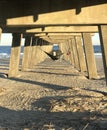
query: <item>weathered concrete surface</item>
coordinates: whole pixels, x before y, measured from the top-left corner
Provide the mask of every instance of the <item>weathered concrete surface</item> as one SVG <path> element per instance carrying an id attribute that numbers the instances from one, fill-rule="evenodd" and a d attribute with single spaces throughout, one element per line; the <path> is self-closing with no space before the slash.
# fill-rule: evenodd
<path id="1" fill-rule="evenodd" d="M 74 66 L 74 58 L 72 46 L 71 40 L 72 39 L 68 40 L 69 51 L 68 55 L 69 54 L 70 59 L 70 63 Z"/>
<path id="2" fill-rule="evenodd" d="M 80 36 L 76 36 L 75 39 L 76 39 L 76 43 L 78 52 L 78 55 L 80 67 L 80 71 L 82 71 L 82 72 L 87 70 L 86 67 L 86 63 L 85 59 L 84 52 L 82 44 L 82 40 Z"/>
<path id="3" fill-rule="evenodd" d="M 72 36 L 78 36 L 76 35 L 81 36 L 81 33 L 74 33 L 76 32 L 72 33 L 57 33 L 53 32 L 55 33 L 38 33 L 34 35 L 37 36 L 69 36 L 67 35 Z"/>
<path id="4" fill-rule="evenodd" d="M 22 35 L 20 34 L 13 34 L 13 38 L 11 52 L 10 62 L 9 66 L 9 70 L 8 77 L 14 77 L 18 76 L 19 67 L 20 55 L 21 41 Z"/>
<path id="5" fill-rule="evenodd" d="M 79 71 L 80 69 L 79 59 L 78 54 L 77 47 L 76 43 L 77 45 L 76 40 L 74 37 L 72 40 L 71 38 L 72 42 L 71 46 L 72 44 L 72 46 L 74 58 L 74 67 L 76 67 Z"/>
<path id="6" fill-rule="evenodd" d="M 30 55 L 31 51 L 31 47 L 32 37 L 30 36 L 26 36 L 25 39 L 24 48 L 24 52 L 22 62 L 22 71 L 27 71 L 29 67 Z"/>
<path id="7" fill-rule="evenodd" d="M 104 70 L 106 78 L 106 85 L 107 83 L 107 25 L 102 25 L 100 26 L 99 27 L 100 40 L 101 42 L 102 54 L 103 60 Z"/>
<path id="8" fill-rule="evenodd" d="M 62 33 L 61 32 L 63 33 L 68 32 L 69 33 L 74 32 L 72 33 L 77 32 L 98 32 L 98 27 L 96 26 L 68 26 L 70 27 L 66 26 L 49 26 L 51 27 L 46 27 L 38 28 L 30 29 L 26 30 L 26 33 L 35 33 L 39 32 L 40 34 L 40 32 L 53 33 L 51 32 L 56 33 L 54 32 L 58 33 Z"/>
<path id="9" fill-rule="evenodd" d="M 70 39 L 74 37 L 75 36 L 81 36 L 81 33 L 38 33 L 40 34 L 35 34 L 35 36 L 37 36 L 43 39 L 48 41 L 49 42 L 54 44 L 55 43 L 59 44 L 60 43 L 65 42 Z"/>
<path id="10" fill-rule="evenodd" d="M 33 60 L 34 60 L 34 65 L 36 65 L 41 62 L 45 60 L 47 58 L 48 58 L 47 54 L 44 53 L 44 51 L 48 52 L 49 53 L 52 49 L 52 45 L 44 45 L 40 46 L 35 46 L 35 53 L 36 51 L 35 56 Z"/>
<path id="11" fill-rule="evenodd" d="M 83 33 L 83 40 L 85 53 L 87 66 L 88 75 L 90 79 L 95 78 L 93 79 L 98 78 L 96 64 L 94 54 L 94 50 L 93 49 L 91 37 L 89 33 Z"/>
<path id="12" fill-rule="evenodd" d="M 47 0 L 40 2 L 42 1 L 32 2 L 34 1 L 28 2 L 24 2 L 24 1 L 17 3 L 19 2 L 14 2 L 10 3 L 7 7 L 9 11 L 7 15 L 6 14 L 6 10 L 5 12 L 4 10 L 6 19 L 2 19 L 4 20 L 6 25 L 11 26 L 15 26 L 20 25 L 20 26 L 38 25 L 45 25 L 70 24 L 76 24 L 74 25 L 81 24 L 107 24 L 107 14 L 106 16 L 107 8 L 107 1 L 103 0 L 93 2 L 93 1 L 88 2 L 87 0 L 79 1 L 67 0 L 67 2 L 63 0 L 57 1 L 52 1 L 50 2 Z M 0 16 L 4 16 L 2 13 Z M 12 9 L 12 5 L 14 6 Z M 96 13 L 93 13 L 94 12 Z M 10 14 L 12 15 L 9 15 Z"/>
<path id="13" fill-rule="evenodd" d="M 63 58 L 67 61 L 68 61 L 67 50 L 68 52 L 67 48 L 68 50 L 66 43 L 67 41 L 64 42 L 64 40 L 60 45 L 59 43 L 60 47 L 60 48 L 63 54 Z"/>

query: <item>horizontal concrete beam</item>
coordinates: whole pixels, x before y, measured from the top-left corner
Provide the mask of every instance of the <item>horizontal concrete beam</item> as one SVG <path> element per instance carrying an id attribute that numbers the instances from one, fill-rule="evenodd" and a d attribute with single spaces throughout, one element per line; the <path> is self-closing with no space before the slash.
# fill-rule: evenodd
<path id="1" fill-rule="evenodd" d="M 96 33 L 94 32 L 98 32 L 98 27 L 96 26 L 52 26 L 44 27 L 46 26 L 42 27 L 35 27 L 37 28 L 31 27 L 25 27 L 21 26 L 23 27 L 3 27 L 2 29 L 3 33 L 23 33 L 32 34 L 30 35 L 37 33 L 71 33 L 78 32 L 76 33 L 84 32 L 88 32 L 88 33 L 92 32 Z"/>
<path id="2" fill-rule="evenodd" d="M 64 43 L 68 40 L 64 39 L 49 39 L 43 38 L 43 40 L 45 40 L 49 42 L 51 44 L 57 44 Z"/>
<path id="3" fill-rule="evenodd" d="M 74 38 L 74 36 L 70 36 L 68 35 L 69 36 L 61 35 L 63 36 L 58 35 L 60 36 L 55 35 L 55 36 L 50 35 L 49 38 L 54 39 L 69 39 Z"/>
<path id="4" fill-rule="evenodd" d="M 96 26 L 68 26 L 70 27 L 66 26 L 49 26 L 51 27 L 46 27 L 38 28 L 30 29 L 26 30 L 26 33 L 38 33 L 36 32 L 41 33 L 39 32 L 53 33 L 53 32 L 60 33 L 60 32 L 62 33 L 65 32 L 63 33 L 68 32 L 69 33 L 74 32 L 72 33 L 76 32 L 80 32 L 78 33 L 83 32 L 98 32 L 98 27 Z"/>
<path id="5" fill-rule="evenodd" d="M 56 43 L 62 43 L 63 40 L 63 42 L 68 40 L 74 38 L 75 35 L 56 35 L 52 34 L 54 35 L 47 35 L 41 36 L 38 38 L 42 38 L 42 39 L 47 41 L 53 44 Z"/>
<path id="6" fill-rule="evenodd" d="M 91 25 L 106 24 L 107 24 L 107 2 L 103 2 L 103 4 L 98 3 L 100 4 L 92 5 L 91 7 L 91 2 L 89 2 L 90 4 L 90 6 L 86 6 L 84 5 L 84 1 L 80 3 L 80 2 L 74 4 L 74 3 L 72 4 L 73 1 L 71 1 L 71 9 L 70 7 L 65 9 L 61 8 L 63 9 L 58 8 L 60 9 L 58 10 L 52 8 L 56 8 L 57 7 L 53 4 L 51 8 L 53 11 L 48 11 L 49 9 L 48 5 L 47 5 L 44 3 L 46 7 L 44 8 L 44 6 L 41 1 L 42 6 L 39 8 L 45 11 L 41 12 L 35 5 L 32 5 L 27 11 L 27 7 L 26 10 L 22 7 L 19 12 L 17 9 L 18 7 L 14 10 L 17 12 L 14 12 L 10 9 L 8 14 L 12 14 L 11 15 L 10 17 L 4 16 L 6 17 L 6 21 L 4 22 L 7 26 L 33 26 L 33 25 L 37 26 L 42 25 L 40 26 L 47 25 L 82 25 L 87 24 Z M 57 5 L 62 6 L 62 3 L 58 2 Z M 22 14 L 26 11 L 26 15 Z M 23 15 L 19 15 L 18 13 L 23 13 L 21 14 Z M 65 3 L 67 4 L 66 6 L 68 6 L 69 3 Z M 17 13 L 18 14 L 16 16 L 15 13 Z M 83 7 L 82 5 L 83 3 Z M 3 11 L 5 11 L 4 9 Z M 28 15 L 27 13 L 28 11 Z M 3 16 L 2 14 L 1 16 Z M 46 9 L 46 12 L 45 10 Z M 5 14 L 6 16 L 6 13 Z M 2 22 L 1 23 L 2 25 Z"/>
<path id="7" fill-rule="evenodd" d="M 81 33 L 37 33 L 39 34 L 35 34 L 35 36 L 81 36 Z"/>

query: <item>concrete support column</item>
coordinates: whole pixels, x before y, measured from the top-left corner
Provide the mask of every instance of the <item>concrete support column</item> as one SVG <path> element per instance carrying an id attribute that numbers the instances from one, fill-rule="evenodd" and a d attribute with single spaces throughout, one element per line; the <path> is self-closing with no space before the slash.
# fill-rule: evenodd
<path id="1" fill-rule="evenodd" d="M 48 43 L 45 42 L 44 40 L 41 39 L 36 39 L 36 46 L 35 47 L 34 65 L 37 65 L 39 63 L 43 61 L 47 58 L 48 58 L 48 55 L 44 51 L 45 51 L 49 53 L 52 50 L 52 45 L 48 45 Z M 46 45 L 47 44 L 47 45 Z"/>
<path id="2" fill-rule="evenodd" d="M 61 43 L 60 47 L 63 54 L 64 52 L 63 56 L 64 60 L 68 61 L 67 60 L 67 56 L 66 53 L 67 55 L 66 44 L 64 41 L 63 43 Z"/>
<path id="3" fill-rule="evenodd" d="M 36 39 L 35 53 L 34 60 L 35 58 L 34 63 L 34 65 L 36 65 L 42 61 L 43 61 L 43 58 L 45 54 L 42 50 L 45 50 L 43 49 L 42 48 L 43 44 L 43 40 L 38 38 L 39 39 Z"/>
<path id="4" fill-rule="evenodd" d="M 72 39 L 70 39 L 70 41 L 71 53 L 73 59 L 71 60 L 73 61 L 72 64 L 75 68 L 75 57 L 73 45 Z"/>
<path id="5" fill-rule="evenodd" d="M 20 57 L 21 42 L 22 35 L 17 33 L 13 33 L 13 38 L 11 52 L 10 60 L 9 69 L 8 77 L 16 77 L 18 74 L 19 69 Z"/>
<path id="6" fill-rule="evenodd" d="M 38 65 L 36 64 L 40 63 L 42 57 L 42 53 L 41 46 L 39 45 L 37 46 L 35 46 L 35 56 L 34 65 Z M 43 52 L 43 54 L 44 54 L 44 53 Z"/>
<path id="7" fill-rule="evenodd" d="M 68 57 L 67 52 L 68 52 L 68 48 L 66 44 L 68 43 L 64 42 L 63 45 L 65 54 L 64 52 L 64 58 L 67 62 L 68 61 Z"/>
<path id="8" fill-rule="evenodd" d="M 61 45 L 62 45 L 60 42 L 59 47 L 59 49 L 61 50 L 62 54 L 63 52 Z M 60 58 L 60 61 L 64 60 L 63 59 L 63 54 L 62 55 Z"/>
<path id="9" fill-rule="evenodd" d="M 68 50 L 67 54 L 70 62 L 70 64 L 74 65 L 74 61 L 72 49 L 71 44 L 71 40 L 68 40 L 67 46 L 68 44 Z"/>
<path id="10" fill-rule="evenodd" d="M 25 39 L 24 48 L 24 52 L 22 62 L 22 71 L 27 71 L 27 70 L 29 67 L 30 58 L 31 48 L 32 37 L 30 36 L 26 36 Z"/>
<path id="11" fill-rule="evenodd" d="M 74 67 L 74 61 L 73 52 L 72 48 L 71 41 L 70 39 L 68 42 L 69 50 L 69 54 L 70 62 Z"/>
<path id="12" fill-rule="evenodd" d="M 70 56 L 70 50 L 68 40 L 67 40 L 65 44 L 66 57 L 66 60 L 71 63 Z"/>
<path id="13" fill-rule="evenodd" d="M 103 25 L 99 26 L 99 32 L 101 47 L 102 51 L 102 55 L 104 68 L 105 75 L 106 81 L 106 85 L 107 83 L 107 25 Z"/>
<path id="14" fill-rule="evenodd" d="M 77 36 L 75 37 L 77 45 L 76 43 L 77 47 L 78 53 L 78 55 L 80 67 L 80 71 L 82 72 L 88 70 L 86 68 L 86 64 L 84 50 L 83 49 L 81 36 Z"/>
<path id="15" fill-rule="evenodd" d="M 30 68 L 33 68 L 35 64 L 35 61 L 38 59 L 35 59 L 35 55 L 37 55 L 36 50 L 38 38 L 34 37 L 32 39 L 31 49 L 30 58 Z"/>
<path id="16" fill-rule="evenodd" d="M 78 54 L 76 42 L 75 38 L 72 38 L 72 46 L 73 52 L 74 62 L 74 66 L 79 70 L 80 70 L 79 59 L 78 58 Z"/>
<path id="17" fill-rule="evenodd" d="M 93 79 L 97 78 L 97 71 L 95 59 L 94 54 L 92 43 L 91 37 L 90 33 L 83 33 L 83 39 L 85 54 L 86 58 L 86 62 L 87 66 L 88 76 L 90 79 L 95 78 Z"/>
<path id="18" fill-rule="evenodd" d="M 64 59 L 64 52 L 65 54 L 63 47 L 63 43 L 61 43 L 59 44 L 60 50 L 61 50 L 63 54 L 61 58 L 62 59 Z"/>

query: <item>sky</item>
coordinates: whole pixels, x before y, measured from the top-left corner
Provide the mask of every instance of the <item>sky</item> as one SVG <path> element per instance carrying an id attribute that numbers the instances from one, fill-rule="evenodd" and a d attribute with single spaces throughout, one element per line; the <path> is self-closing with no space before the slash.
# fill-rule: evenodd
<path id="1" fill-rule="evenodd" d="M 92 37 L 92 41 L 93 45 L 100 45 L 99 33 L 95 33 L 94 37 L 93 35 Z"/>
<path id="2" fill-rule="evenodd" d="M 4 45 L 8 46 L 11 46 L 12 40 L 12 34 L 7 33 L 3 33 L 1 36 L 1 40 L 0 45 L 6 46 Z M 97 33 L 96 32 L 94 36 L 92 36 L 92 41 L 93 45 L 100 45 L 99 34 Z M 24 45 L 24 39 L 22 39 L 22 45 Z"/>
<path id="3" fill-rule="evenodd" d="M 12 42 L 12 34 L 10 33 L 2 33 L 1 38 L 0 45 L 7 46 L 11 46 Z M 22 45 L 24 45 L 24 39 L 22 39 Z"/>

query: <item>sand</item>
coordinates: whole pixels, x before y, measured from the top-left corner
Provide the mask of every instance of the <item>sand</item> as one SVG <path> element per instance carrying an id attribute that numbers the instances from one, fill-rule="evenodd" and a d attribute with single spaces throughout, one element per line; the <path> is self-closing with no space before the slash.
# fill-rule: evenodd
<path id="1" fill-rule="evenodd" d="M 99 77 L 99 79 L 93 80 L 87 79 L 84 73 L 81 73 L 68 63 L 64 61 L 54 61 L 47 59 L 43 62 L 37 65 L 35 65 L 33 69 L 29 69 L 28 72 L 19 72 L 19 76 L 15 78 L 7 78 L 6 72 L 8 74 L 8 59 L 2 59 L 0 63 L 0 130 L 106 130 L 107 128 L 107 89 L 103 70 L 102 59 L 98 57 L 96 59 Z"/>

